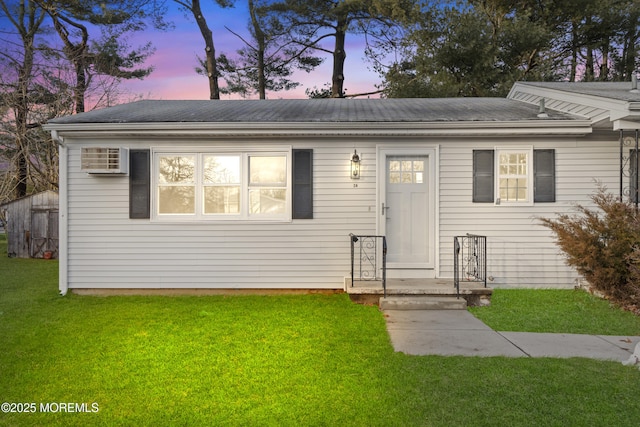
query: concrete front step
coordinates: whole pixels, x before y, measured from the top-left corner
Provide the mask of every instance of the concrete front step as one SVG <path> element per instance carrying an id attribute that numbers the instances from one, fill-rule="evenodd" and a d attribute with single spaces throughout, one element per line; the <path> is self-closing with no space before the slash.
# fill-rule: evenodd
<path id="1" fill-rule="evenodd" d="M 466 300 L 463 298 L 440 296 L 431 296 L 418 296 L 392 297 L 380 298 L 379 303 L 380 309 L 385 310 L 442 310 L 457 309 L 464 310 L 467 306 Z"/>

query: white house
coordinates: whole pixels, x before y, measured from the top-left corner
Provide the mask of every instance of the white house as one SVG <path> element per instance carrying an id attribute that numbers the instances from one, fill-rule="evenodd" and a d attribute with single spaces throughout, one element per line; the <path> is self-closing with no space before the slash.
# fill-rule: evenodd
<path id="1" fill-rule="evenodd" d="M 469 233 L 487 235 L 487 267 L 492 287 L 573 287 L 577 274 L 566 266 L 549 232 L 537 219 L 570 210 L 574 202 L 588 203 L 597 179 L 616 192 L 630 189 L 624 162 L 634 152 L 640 123 L 640 96 L 629 83 L 516 83 L 508 98 L 204 101 L 142 101 L 53 120 L 46 125 L 60 145 L 60 289 L 150 289 L 201 288 L 342 289 L 350 272 L 350 234 L 386 235 L 388 242 L 388 277 L 452 279 L 453 273 L 453 236 Z M 350 166 L 354 151 L 359 157 L 360 176 L 354 180 Z"/>

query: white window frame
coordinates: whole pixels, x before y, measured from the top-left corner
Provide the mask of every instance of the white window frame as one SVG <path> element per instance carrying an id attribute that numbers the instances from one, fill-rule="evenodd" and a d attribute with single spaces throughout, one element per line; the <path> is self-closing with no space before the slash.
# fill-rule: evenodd
<path id="1" fill-rule="evenodd" d="M 198 222 L 221 221 L 254 221 L 277 222 L 290 222 L 292 218 L 292 185 L 291 176 L 292 172 L 291 147 L 271 146 L 270 147 L 241 149 L 228 147 L 218 147 L 210 149 L 196 148 L 182 148 L 162 147 L 152 148 L 152 173 L 151 198 L 152 208 L 151 217 L 152 221 L 165 222 Z M 286 192 L 285 211 L 281 214 L 251 214 L 249 206 L 249 160 L 250 156 L 283 156 L 286 160 Z M 161 156 L 196 156 L 195 177 L 195 214 L 159 214 L 159 160 Z M 223 213 L 219 214 L 204 214 L 204 157 L 211 155 L 229 156 L 236 155 L 240 156 L 240 214 Z"/>
<path id="2" fill-rule="evenodd" d="M 495 162 L 494 160 L 495 168 L 495 181 L 494 185 L 495 203 L 497 205 L 514 206 L 534 206 L 534 184 L 533 155 L 533 146 L 521 147 L 504 147 L 495 147 Z M 527 183 L 526 200 L 516 201 L 505 200 L 501 198 L 500 184 L 501 178 L 511 175 L 501 175 L 500 170 L 500 155 L 505 155 L 516 154 L 526 154 L 527 158 L 527 171 L 526 175 Z"/>

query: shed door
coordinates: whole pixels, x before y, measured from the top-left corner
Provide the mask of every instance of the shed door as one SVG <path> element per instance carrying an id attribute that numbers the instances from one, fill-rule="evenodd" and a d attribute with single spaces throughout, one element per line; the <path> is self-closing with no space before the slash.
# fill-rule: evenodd
<path id="1" fill-rule="evenodd" d="M 44 252 L 49 251 L 53 253 L 54 257 L 57 257 L 58 235 L 58 210 L 45 210 L 33 209 L 31 212 L 31 222 L 30 239 L 29 243 L 30 247 L 30 256 L 33 258 L 43 258 Z"/>

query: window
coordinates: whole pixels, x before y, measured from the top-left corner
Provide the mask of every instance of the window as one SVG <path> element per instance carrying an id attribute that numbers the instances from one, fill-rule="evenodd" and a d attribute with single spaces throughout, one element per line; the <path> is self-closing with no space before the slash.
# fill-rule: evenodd
<path id="1" fill-rule="evenodd" d="M 265 152 L 229 153 L 155 153 L 154 160 L 155 202 L 155 217 L 161 219 L 172 219 L 223 220 L 228 219 L 247 220 L 252 219 L 275 220 L 287 220 L 291 218 L 290 199 L 291 187 L 288 180 L 290 159 L 288 152 Z"/>
<path id="2" fill-rule="evenodd" d="M 184 155 L 168 153 L 156 155 L 154 162 L 156 170 L 151 172 L 151 149 L 131 149 L 130 154 L 129 195 L 129 215 L 131 219 L 151 219 L 151 198 L 152 182 L 157 183 L 153 189 L 158 199 L 162 188 L 164 200 L 162 210 L 167 211 L 176 210 L 176 200 L 185 199 L 185 195 L 168 194 L 177 193 L 176 188 L 180 178 L 171 175 L 168 163 L 175 162 Z M 242 167 L 244 156 L 240 154 L 214 154 L 202 153 L 202 218 L 211 219 L 229 217 L 241 218 L 242 211 Z M 291 154 L 291 218 L 296 219 L 313 219 L 313 149 L 292 149 Z M 282 186 L 283 181 L 280 173 L 279 184 L 274 187 L 280 194 L 270 194 L 263 181 L 269 181 L 266 176 L 254 179 L 254 199 L 258 199 L 254 212 L 262 210 L 265 215 L 269 202 L 268 198 L 282 200 L 282 189 L 284 188 L 285 204 L 279 203 L 279 209 L 287 211 L 287 185 Z M 191 209 L 188 214 L 170 213 L 160 214 L 159 200 L 153 213 L 156 218 L 159 214 L 163 218 L 176 217 L 184 217 L 193 218 L 197 216 Z M 260 168 L 259 163 L 269 163 L 268 159 L 254 160 L 254 168 Z M 288 159 L 287 152 L 281 152 L 278 156 L 268 155 L 262 156 Z M 162 165 L 163 169 L 161 178 L 159 157 L 165 157 Z M 197 154 L 190 154 L 186 157 L 195 158 Z M 261 193 L 257 190 L 261 188 L 263 198 L 257 197 Z M 189 201 L 194 198 L 186 197 Z M 185 165 L 180 166 L 185 170 Z"/>
<path id="3" fill-rule="evenodd" d="M 287 195 L 287 184 L 286 157 L 282 156 L 249 156 L 249 206 L 250 214 L 284 214 L 286 210 Z"/>
<path id="4" fill-rule="evenodd" d="M 424 160 L 412 160 L 406 159 L 400 160 L 390 160 L 388 164 L 388 179 L 390 184 L 422 184 L 424 181 Z"/>
<path id="5" fill-rule="evenodd" d="M 495 150 L 473 150 L 473 203 L 519 204 L 528 205 L 534 203 L 555 202 L 555 150 L 551 149 L 534 150 L 528 149 L 512 149 L 502 148 Z"/>
<path id="6" fill-rule="evenodd" d="M 240 214 L 240 192 L 241 188 L 240 171 L 240 167 L 241 159 L 239 155 L 230 156 L 228 155 L 204 155 L 204 171 L 203 180 L 204 214 Z"/>
<path id="7" fill-rule="evenodd" d="M 183 155 L 163 155 L 158 157 L 158 214 L 195 214 L 196 179 L 196 157 Z"/>
<path id="8" fill-rule="evenodd" d="M 498 160 L 497 169 L 497 189 L 498 199 L 496 203 L 526 203 L 531 201 L 532 188 L 531 184 L 532 180 L 530 175 L 531 169 L 530 164 L 531 154 L 530 150 L 498 150 L 496 155 Z"/>

